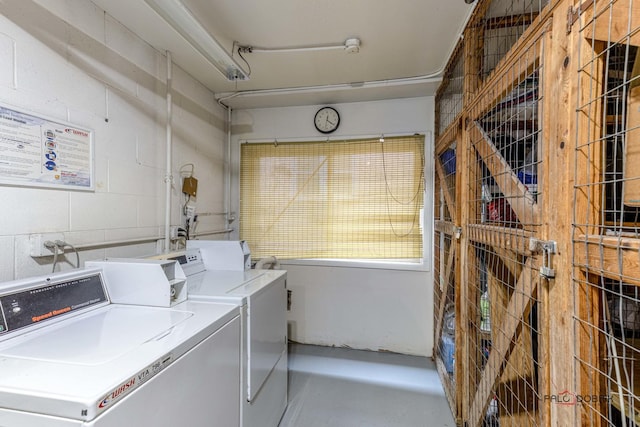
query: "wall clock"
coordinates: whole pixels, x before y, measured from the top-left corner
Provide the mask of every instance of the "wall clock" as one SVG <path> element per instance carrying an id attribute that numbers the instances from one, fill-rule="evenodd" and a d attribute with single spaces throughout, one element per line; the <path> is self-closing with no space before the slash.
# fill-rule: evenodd
<path id="1" fill-rule="evenodd" d="M 338 127 L 340 123 L 340 117 L 338 111 L 331 107 L 323 107 L 318 110 L 315 115 L 314 122 L 316 128 L 319 132 L 327 134 L 335 131 Z"/>

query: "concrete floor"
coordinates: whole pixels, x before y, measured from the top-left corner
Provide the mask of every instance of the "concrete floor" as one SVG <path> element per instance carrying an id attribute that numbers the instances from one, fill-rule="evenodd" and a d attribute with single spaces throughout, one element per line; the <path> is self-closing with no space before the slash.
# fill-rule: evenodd
<path id="1" fill-rule="evenodd" d="M 289 353 L 289 404 L 279 427 L 425 427 L 456 426 L 434 364 L 431 360 L 421 357 L 337 348 L 292 344 Z"/>

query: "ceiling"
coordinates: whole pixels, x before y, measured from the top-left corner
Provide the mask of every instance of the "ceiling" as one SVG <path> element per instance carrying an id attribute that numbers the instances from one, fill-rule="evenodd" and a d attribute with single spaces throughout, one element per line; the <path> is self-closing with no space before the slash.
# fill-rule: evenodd
<path id="1" fill-rule="evenodd" d="M 160 51 L 170 51 L 174 62 L 214 92 L 225 104 L 235 108 L 249 108 L 351 102 L 433 95 L 438 87 L 440 76 L 473 8 L 463 0 L 213 0 L 181 0 L 204 27 L 250 76 L 248 80 L 230 82 L 142 0 L 91 0 L 98 6 Z M 243 53 L 246 63 L 238 56 L 234 43 L 263 48 L 276 48 L 343 44 L 348 38 L 358 38 L 361 43 L 359 53 L 347 53 L 342 49 L 303 51 Z"/>

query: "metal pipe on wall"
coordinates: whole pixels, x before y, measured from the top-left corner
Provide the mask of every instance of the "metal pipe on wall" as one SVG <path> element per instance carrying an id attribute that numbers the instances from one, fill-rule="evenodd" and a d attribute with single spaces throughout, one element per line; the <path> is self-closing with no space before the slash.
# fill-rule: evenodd
<path id="1" fill-rule="evenodd" d="M 173 177 L 172 174 L 172 128 L 171 124 L 172 116 L 172 61 L 171 52 L 167 50 L 166 55 L 167 70 L 166 89 L 166 106 L 167 110 L 166 123 L 166 162 L 165 185 L 165 207 L 164 252 L 169 254 L 171 243 L 170 239 L 171 207 L 171 194 Z"/>
<path id="2" fill-rule="evenodd" d="M 232 137 L 231 133 L 232 111 L 231 107 L 225 104 L 219 99 L 217 102 L 221 107 L 225 109 L 227 113 L 226 126 L 227 139 L 225 153 L 225 161 L 224 165 L 225 169 L 225 189 L 224 187 L 225 194 L 224 198 L 225 208 L 225 218 L 227 228 L 235 219 L 231 212 L 231 181 L 232 177 L 231 158 Z M 229 232 L 233 232 L 233 229 L 229 228 Z"/>
<path id="3" fill-rule="evenodd" d="M 225 155 L 225 166 L 226 170 L 225 177 L 226 181 L 225 190 L 225 198 L 226 226 L 228 227 L 231 222 L 233 222 L 232 218 L 231 209 L 231 140 L 231 131 L 232 111 L 231 107 L 227 107 L 227 143 Z"/>

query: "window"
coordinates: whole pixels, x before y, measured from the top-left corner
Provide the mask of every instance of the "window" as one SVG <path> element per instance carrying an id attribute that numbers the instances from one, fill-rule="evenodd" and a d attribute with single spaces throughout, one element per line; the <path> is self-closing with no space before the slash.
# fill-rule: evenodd
<path id="1" fill-rule="evenodd" d="M 421 220 L 424 201 L 424 135 L 385 138 L 383 143 L 378 138 L 335 142 L 303 142 L 268 144 L 245 143 L 241 148 L 240 209 L 240 237 L 249 242 L 253 257 L 259 258 L 272 255 L 282 259 L 328 258 L 333 259 L 421 259 L 423 255 L 423 242 Z"/>

